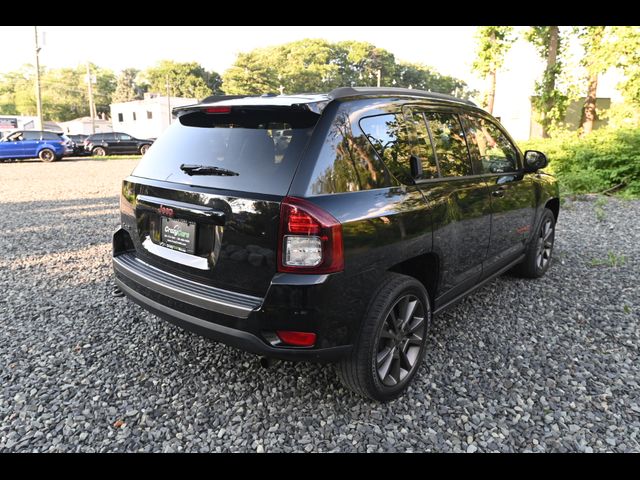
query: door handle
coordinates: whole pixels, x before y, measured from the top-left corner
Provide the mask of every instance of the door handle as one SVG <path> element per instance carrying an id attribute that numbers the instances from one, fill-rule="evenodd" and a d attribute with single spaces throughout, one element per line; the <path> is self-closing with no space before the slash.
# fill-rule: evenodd
<path id="1" fill-rule="evenodd" d="M 505 189 L 505 187 L 500 187 L 498 188 L 492 192 L 492 196 L 501 198 L 504 197 Z"/>

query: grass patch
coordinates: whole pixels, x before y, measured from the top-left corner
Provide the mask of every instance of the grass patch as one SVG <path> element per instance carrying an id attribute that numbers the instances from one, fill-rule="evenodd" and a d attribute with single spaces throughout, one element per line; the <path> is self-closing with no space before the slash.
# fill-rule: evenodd
<path id="1" fill-rule="evenodd" d="M 626 258 L 624 255 L 618 255 L 611 251 L 609 251 L 606 259 L 592 259 L 589 264 L 593 267 L 606 265 L 613 268 L 619 267 L 625 264 Z"/>

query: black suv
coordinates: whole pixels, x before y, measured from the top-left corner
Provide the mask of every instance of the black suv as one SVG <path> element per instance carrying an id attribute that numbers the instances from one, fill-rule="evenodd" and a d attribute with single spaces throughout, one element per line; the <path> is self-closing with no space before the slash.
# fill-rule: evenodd
<path id="1" fill-rule="evenodd" d="M 534 150 L 522 153 L 503 127 L 491 116 L 472 103 L 444 95 L 407 89 L 341 88 L 326 94 L 235 98 L 176 108 L 176 122 L 165 132 L 122 185 L 120 228 L 113 237 L 113 262 L 117 286 L 134 301 L 160 317 L 211 338 L 266 357 L 339 363 L 339 373 L 346 386 L 372 399 L 387 400 L 400 395 L 421 365 L 431 317 L 499 274 L 513 268 L 526 277 L 541 277 L 549 267 L 559 206 L 559 192 L 555 178 L 539 170 L 548 164 L 545 155 Z"/>
<path id="2" fill-rule="evenodd" d="M 104 133 L 92 134 L 84 140 L 84 150 L 94 156 L 137 154 L 144 155 L 153 143 L 152 139 L 138 139 L 127 134 L 118 132 Z"/>

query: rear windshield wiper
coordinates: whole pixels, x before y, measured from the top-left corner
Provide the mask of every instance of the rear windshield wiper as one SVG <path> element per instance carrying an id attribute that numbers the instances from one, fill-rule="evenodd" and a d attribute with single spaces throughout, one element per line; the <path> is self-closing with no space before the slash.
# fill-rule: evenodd
<path id="1" fill-rule="evenodd" d="M 238 176 L 239 173 L 226 169 L 214 166 L 201 165 L 191 164 L 181 164 L 180 169 L 189 175 L 208 175 L 231 176 Z"/>

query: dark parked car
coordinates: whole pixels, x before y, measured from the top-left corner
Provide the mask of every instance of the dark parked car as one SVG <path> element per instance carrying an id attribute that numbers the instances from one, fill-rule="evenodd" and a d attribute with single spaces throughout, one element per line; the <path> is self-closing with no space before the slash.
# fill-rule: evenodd
<path id="1" fill-rule="evenodd" d="M 72 151 L 71 140 L 61 133 L 48 131 L 26 130 L 19 130 L 8 135 L 0 140 L 0 160 L 28 158 L 38 158 L 45 162 L 49 162 L 60 159 Z"/>
<path id="2" fill-rule="evenodd" d="M 346 387 L 378 401 L 395 398 L 406 388 L 422 362 L 431 318 L 499 274 L 511 269 L 526 277 L 541 277 L 550 266 L 560 196 L 555 178 L 541 171 L 548 163 L 544 154 L 535 150 L 522 153 L 504 128 L 490 115 L 472 103 L 444 95 L 405 89 L 340 88 L 328 94 L 239 98 L 176 108 L 177 119 L 122 184 L 121 227 L 113 236 L 113 262 L 117 286 L 134 301 L 155 314 L 189 330 L 265 357 L 339 363 L 339 374 Z"/>
<path id="3" fill-rule="evenodd" d="M 69 139 L 73 142 L 71 147 L 73 148 L 72 155 L 76 156 L 80 156 L 89 155 L 90 153 L 85 150 L 84 146 L 84 142 L 88 135 L 80 134 L 76 134 L 72 135 L 68 135 Z"/>
<path id="4" fill-rule="evenodd" d="M 92 155 L 97 156 L 114 155 L 139 154 L 144 155 L 153 143 L 151 139 L 138 139 L 127 134 L 118 132 L 104 133 L 92 134 L 84 140 L 84 149 Z"/>

